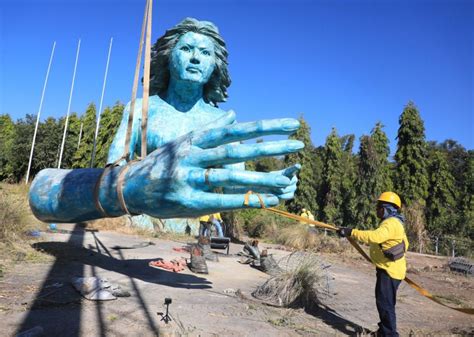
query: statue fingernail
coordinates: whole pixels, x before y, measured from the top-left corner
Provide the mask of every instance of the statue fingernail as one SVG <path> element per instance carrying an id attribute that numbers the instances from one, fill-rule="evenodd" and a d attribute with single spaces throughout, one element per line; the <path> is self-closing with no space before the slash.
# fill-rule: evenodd
<path id="1" fill-rule="evenodd" d="M 294 119 L 288 119 L 284 121 L 283 126 L 283 130 L 288 131 L 290 131 L 298 129 L 300 125 L 300 123 L 298 120 Z"/>
<path id="2" fill-rule="evenodd" d="M 289 185 L 290 184 L 290 180 L 286 177 L 282 176 L 277 176 L 275 180 L 278 186 L 284 187 Z"/>

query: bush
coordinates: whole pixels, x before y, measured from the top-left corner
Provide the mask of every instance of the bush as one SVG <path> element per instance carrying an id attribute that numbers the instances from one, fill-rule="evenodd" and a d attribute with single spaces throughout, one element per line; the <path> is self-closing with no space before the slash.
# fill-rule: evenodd
<path id="1" fill-rule="evenodd" d="M 301 307 L 309 309 L 315 305 L 318 301 L 319 296 L 324 293 L 324 285 L 328 280 L 327 275 L 322 265 L 316 256 L 312 254 L 305 254 L 303 255 L 294 253 L 285 258 L 286 262 L 281 262 L 282 271 L 257 288 L 252 294 L 256 298 L 284 307 Z"/>

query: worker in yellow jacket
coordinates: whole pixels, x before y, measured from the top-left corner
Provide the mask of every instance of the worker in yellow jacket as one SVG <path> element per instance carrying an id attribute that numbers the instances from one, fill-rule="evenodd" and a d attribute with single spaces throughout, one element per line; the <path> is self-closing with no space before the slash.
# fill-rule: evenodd
<path id="1" fill-rule="evenodd" d="M 338 229 L 338 234 L 342 237 L 351 237 L 370 245 L 370 256 L 373 263 L 376 267 L 376 272 L 377 278 L 375 292 L 377 309 L 379 313 L 380 320 L 378 334 L 382 336 L 399 336 L 396 327 L 396 315 L 395 311 L 396 297 L 398 286 L 405 277 L 406 271 L 406 264 L 405 253 L 409 246 L 404 227 L 404 217 L 400 214 L 401 202 L 400 197 L 396 194 L 392 192 L 385 192 L 380 195 L 377 204 L 377 217 L 382 220 L 378 228 L 374 230 L 361 230 L 345 227 Z"/>
<path id="2" fill-rule="evenodd" d="M 223 221 L 221 216 L 220 213 L 213 213 L 215 214 L 205 215 L 200 217 L 199 219 L 201 226 L 200 231 L 200 235 L 205 236 L 210 236 L 210 229 L 212 223 L 215 227 L 217 232 L 218 237 L 222 237 L 224 236 L 221 222 Z"/>

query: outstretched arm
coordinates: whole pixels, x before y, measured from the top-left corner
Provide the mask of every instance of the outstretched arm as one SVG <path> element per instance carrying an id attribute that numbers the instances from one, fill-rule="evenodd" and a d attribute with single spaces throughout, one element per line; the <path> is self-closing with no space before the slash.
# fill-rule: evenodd
<path id="1" fill-rule="evenodd" d="M 243 186 L 256 192 L 261 193 L 266 206 L 276 206 L 279 201 L 277 196 L 265 192 L 271 189 L 285 188 L 291 185 L 291 179 L 276 173 L 266 173 L 230 170 L 223 168 L 214 168 L 267 156 L 283 155 L 299 151 L 304 146 L 302 142 L 290 140 L 252 144 L 229 144 L 231 143 L 272 134 L 291 134 L 299 128 L 299 121 L 292 119 L 279 119 L 248 123 L 235 124 L 217 128 L 190 133 L 171 142 L 153 152 L 144 159 L 129 165 L 123 175 L 122 193 L 126 208 L 132 214 L 146 214 L 162 218 L 191 217 L 245 207 L 243 194 L 218 194 L 213 192 L 214 187 L 233 186 Z M 40 219 L 45 221 L 72 222 L 83 221 L 108 216 L 119 216 L 126 213 L 120 202 L 116 184 L 122 184 L 118 178 L 123 167 L 108 168 L 99 181 L 102 169 L 64 170 L 45 169 L 36 178 L 31 187 L 30 194 L 30 204 L 35 215 Z M 251 194 L 249 207 L 261 207 L 257 196 Z M 99 204 L 93 195 L 96 186 Z"/>

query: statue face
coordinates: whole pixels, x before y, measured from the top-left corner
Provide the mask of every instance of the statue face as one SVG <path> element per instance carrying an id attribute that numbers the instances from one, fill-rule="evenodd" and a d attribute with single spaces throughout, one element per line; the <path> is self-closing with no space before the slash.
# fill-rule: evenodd
<path id="1" fill-rule="evenodd" d="M 204 35 L 192 32 L 189 32 L 181 36 L 171 53 L 170 64 L 170 75 L 172 79 L 195 82 L 202 84 L 206 84 L 215 69 L 215 54 L 214 45 L 211 40 L 211 39 Z"/>

